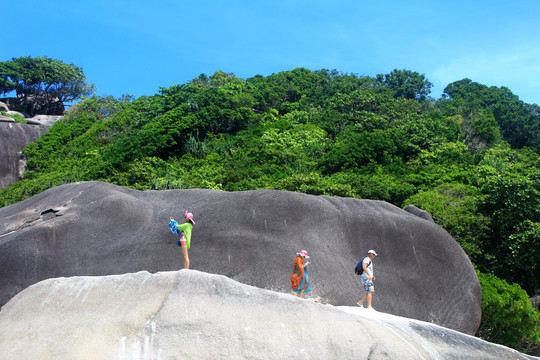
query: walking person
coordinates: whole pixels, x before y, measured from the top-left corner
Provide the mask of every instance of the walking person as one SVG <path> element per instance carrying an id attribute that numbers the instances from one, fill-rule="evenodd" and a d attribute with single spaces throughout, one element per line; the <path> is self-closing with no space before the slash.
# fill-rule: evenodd
<path id="1" fill-rule="evenodd" d="M 372 310 L 372 299 L 374 291 L 374 286 L 373 282 L 375 279 L 372 260 L 378 255 L 374 250 L 369 250 L 367 255 L 361 262 L 362 272 L 360 276 L 365 290 L 365 294 L 360 301 L 358 301 L 357 305 L 364 308 L 363 304 L 367 301 L 367 308 Z M 357 265 L 357 269 L 360 264 L 360 262 Z"/>
<path id="2" fill-rule="evenodd" d="M 181 249 L 183 264 L 184 269 L 189 269 L 190 263 L 189 259 L 188 250 L 190 247 L 192 230 L 195 223 L 193 219 L 193 214 L 185 210 L 185 221 L 182 225 L 175 221 L 173 217 L 170 217 L 169 227 L 171 231 L 180 237 L 177 241 L 177 244 Z"/>
<path id="3" fill-rule="evenodd" d="M 310 263 L 309 261 L 305 262 L 305 258 L 306 259 L 310 258 L 306 250 L 301 250 L 303 251 L 298 252 L 293 265 L 293 271 L 291 275 L 291 283 L 292 287 L 293 295 L 300 297 L 302 297 L 305 292 L 309 292 L 311 290 L 309 284 L 309 279 L 307 267 Z"/>

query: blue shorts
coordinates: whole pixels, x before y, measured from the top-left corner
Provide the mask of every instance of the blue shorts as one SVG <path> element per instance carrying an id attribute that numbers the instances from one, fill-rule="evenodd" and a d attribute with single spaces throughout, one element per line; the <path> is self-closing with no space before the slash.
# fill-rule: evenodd
<path id="1" fill-rule="evenodd" d="M 374 292 L 374 285 L 372 280 L 369 280 L 367 275 L 362 274 L 361 277 L 362 282 L 364 286 L 365 291 L 368 292 Z"/>

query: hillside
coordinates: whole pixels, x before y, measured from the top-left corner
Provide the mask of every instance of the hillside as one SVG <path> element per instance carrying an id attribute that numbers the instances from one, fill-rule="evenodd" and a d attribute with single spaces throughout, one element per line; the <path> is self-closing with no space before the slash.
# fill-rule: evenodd
<path id="1" fill-rule="evenodd" d="M 82 180 L 98 180 L 143 190 L 202 188 L 232 191 L 259 189 L 278 189 L 312 194 L 383 200 L 401 207 L 412 204 L 428 211 L 437 223 L 450 232 L 482 273 L 494 274 L 510 283 L 517 283 L 531 296 L 540 291 L 540 119 L 538 105 L 524 103 L 507 88 L 490 87 L 465 79 L 449 84 L 442 99 L 429 99 L 430 82 L 417 72 L 399 70 L 372 78 L 324 70 L 310 71 L 302 68 L 265 77 L 259 76 L 244 80 L 220 71 L 210 76 L 202 75 L 185 84 L 164 88 L 154 96 L 134 99 L 90 98 L 80 103 L 45 135 L 24 150 L 28 169 L 22 181 L 0 191 L 0 206 L 12 204 L 54 186 Z M 539 330 L 530 337 L 540 339 Z"/>

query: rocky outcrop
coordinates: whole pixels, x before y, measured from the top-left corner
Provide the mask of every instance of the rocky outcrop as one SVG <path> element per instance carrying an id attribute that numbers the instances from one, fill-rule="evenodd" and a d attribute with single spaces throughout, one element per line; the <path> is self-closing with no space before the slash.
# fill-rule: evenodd
<path id="1" fill-rule="evenodd" d="M 15 120 L 13 118 L 6 116 L 0 114 L 0 122 L 9 123 L 15 123 Z"/>
<path id="2" fill-rule="evenodd" d="M 21 158 L 20 155 L 24 147 L 37 139 L 48 130 L 48 127 L 43 125 L 34 125 L 6 122 L 0 122 L 0 188 L 6 187 L 10 184 L 19 180 L 24 170 L 24 162 Z"/>
<path id="3" fill-rule="evenodd" d="M 65 110 L 64 104 L 58 99 L 52 99 L 45 95 L 29 95 L 23 97 L 23 96 L 3 98 L 2 101 L 12 110 L 18 111 L 33 116 L 37 114 L 48 115 L 63 115 Z"/>
<path id="4" fill-rule="evenodd" d="M 9 108 L 6 103 L 0 101 L 0 111 L 5 111 L 3 112 L 9 111 Z"/>
<path id="5" fill-rule="evenodd" d="M 414 205 L 409 205 L 405 207 L 404 210 L 421 218 L 428 221 L 433 222 L 435 222 L 434 221 L 430 214 L 426 211 L 419 208 Z"/>
<path id="6" fill-rule="evenodd" d="M 6 187 L 10 184 L 19 180 L 25 169 L 25 162 L 20 156 L 23 149 L 31 142 L 35 141 L 42 135 L 49 130 L 52 125 L 63 118 L 63 116 L 53 115 L 37 115 L 31 118 L 27 114 L 9 109 L 6 103 L 0 101 L 0 109 L 7 115 L 18 115 L 22 120 L 24 117 L 25 124 L 17 122 L 11 117 L 0 114 L 0 189 Z M 1 99 L 11 104 L 10 98 L 3 98 Z"/>
<path id="7" fill-rule="evenodd" d="M 438 226 L 385 202 L 310 195 L 281 191 L 264 190 L 239 192 L 199 190 L 138 191 L 99 182 L 84 182 L 59 186 L 19 203 L 0 209 L 0 300 L 2 305 L 23 289 L 44 279 L 69 276 L 122 274 L 144 270 L 151 272 L 176 270 L 181 268 L 180 250 L 175 244 L 176 238 L 168 228 L 169 215 L 181 219 L 186 208 L 194 213 L 196 222 L 190 252 L 192 269 L 224 275 L 246 284 L 286 293 L 290 292 L 289 277 L 296 252 L 305 248 L 311 255 L 310 275 L 312 291 L 309 296 L 322 302 L 337 305 L 354 305 L 362 295 L 358 277 L 354 275 L 354 267 L 371 247 L 380 254 L 374 261 L 376 276 L 374 306 L 377 310 L 434 323 L 471 334 L 478 328 L 481 312 L 481 288 L 469 259 L 453 238 Z"/>
<path id="8" fill-rule="evenodd" d="M 27 123 L 30 124 L 44 125 L 50 127 L 51 127 L 58 121 L 62 120 L 64 116 L 52 115 L 35 115 L 34 117 L 26 119 Z"/>
<path id="9" fill-rule="evenodd" d="M 72 277 L 46 280 L 23 291 L 0 310 L 0 351 L 3 359 L 263 359 L 305 358 L 310 359 L 403 359 L 534 359 L 514 350 L 432 324 L 407 319 L 356 307 L 337 307 L 315 303 L 289 295 L 261 289 L 236 282 L 223 276 L 213 275 L 191 270 L 151 274 L 147 272 L 103 277 Z"/>

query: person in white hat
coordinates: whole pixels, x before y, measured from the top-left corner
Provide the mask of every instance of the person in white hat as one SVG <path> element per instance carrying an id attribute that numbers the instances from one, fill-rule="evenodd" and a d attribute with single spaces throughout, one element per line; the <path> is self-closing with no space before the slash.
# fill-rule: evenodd
<path id="1" fill-rule="evenodd" d="M 303 262 L 310 257 L 309 256 L 306 250 L 301 250 L 303 251 L 298 252 L 293 265 L 293 271 L 291 275 L 291 283 L 292 287 L 293 295 L 300 297 L 302 297 L 304 293 L 310 291 L 308 276 L 307 266 L 311 262 Z"/>
<path id="2" fill-rule="evenodd" d="M 361 279 L 364 286 L 365 294 L 362 298 L 357 304 L 358 306 L 363 307 L 364 302 L 367 301 L 367 308 L 372 310 L 372 299 L 374 291 L 374 287 L 373 282 L 375 279 L 372 260 L 378 255 L 374 250 L 369 250 L 367 255 L 362 261 L 362 267 L 363 271 L 361 275 Z"/>

